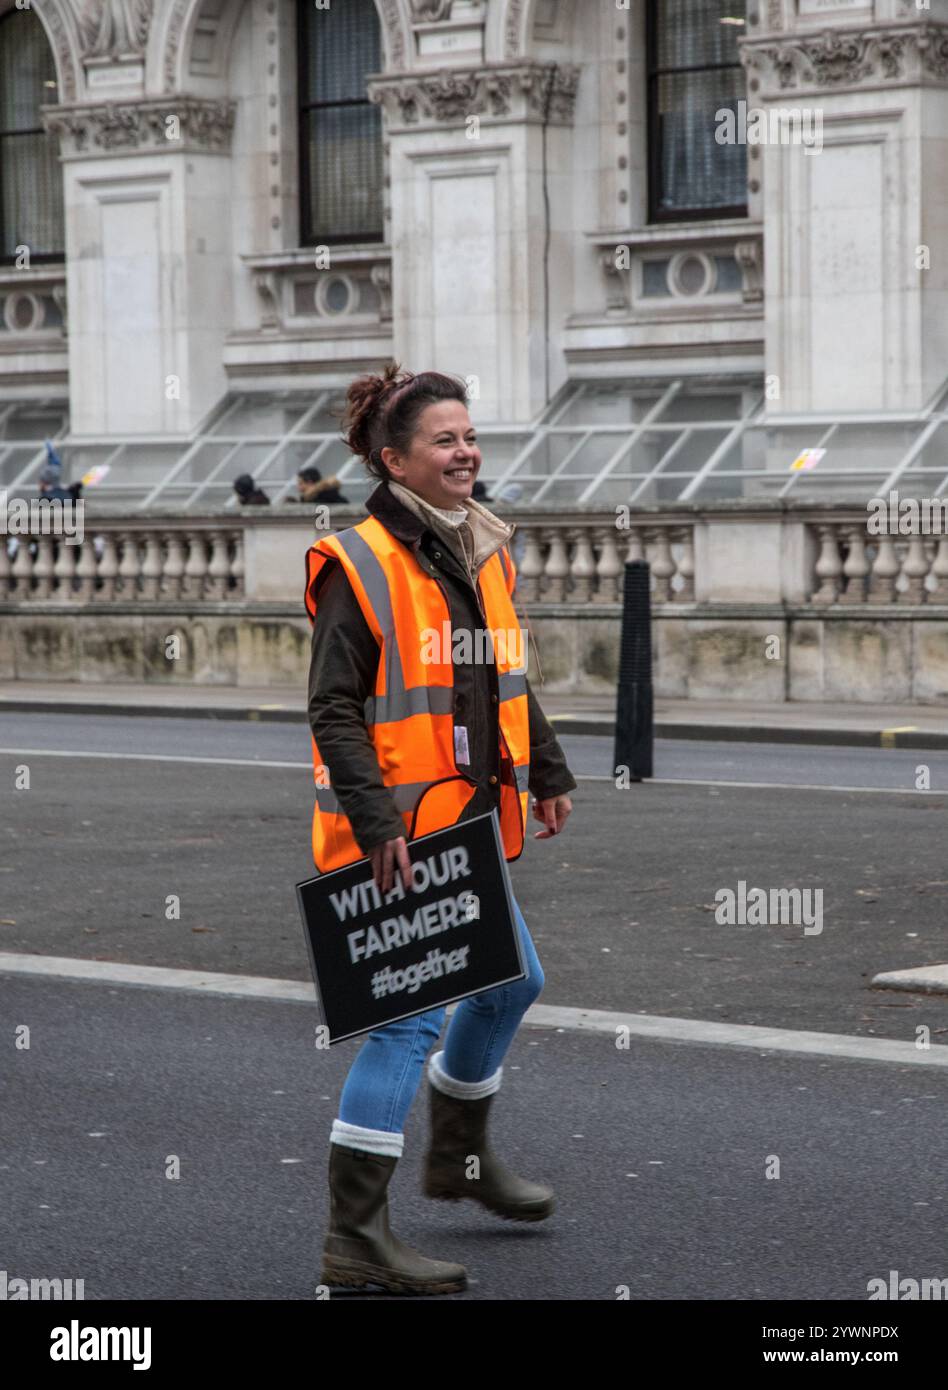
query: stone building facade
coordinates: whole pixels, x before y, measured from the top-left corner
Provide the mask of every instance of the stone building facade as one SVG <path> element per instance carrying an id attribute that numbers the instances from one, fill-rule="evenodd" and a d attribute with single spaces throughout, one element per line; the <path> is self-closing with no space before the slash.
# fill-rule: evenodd
<path id="1" fill-rule="evenodd" d="M 765 392 L 764 409 L 776 419 L 866 411 L 922 413 L 948 375 L 948 0 L 515 0 L 0 0 L 0 67 L 20 84 L 0 109 L 0 404 L 68 398 L 68 438 L 189 438 L 232 391 L 335 388 L 393 355 L 415 370 L 434 365 L 472 379 L 478 420 L 528 427 L 568 381 L 702 379 Z M 723 139 L 718 116 L 745 103 L 744 122 L 819 117 L 820 142 Z"/>

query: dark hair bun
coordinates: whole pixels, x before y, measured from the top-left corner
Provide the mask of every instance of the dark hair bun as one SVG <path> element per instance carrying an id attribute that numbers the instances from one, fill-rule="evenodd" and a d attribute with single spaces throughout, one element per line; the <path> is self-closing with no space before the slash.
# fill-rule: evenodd
<path id="1" fill-rule="evenodd" d="M 380 456 L 380 449 L 389 446 L 403 453 L 407 452 L 421 411 L 429 404 L 452 399 L 467 405 L 466 384 L 459 379 L 434 372 L 413 373 L 403 370 L 392 360 L 381 375 L 364 375 L 354 380 L 348 388 L 343 419 L 343 437 L 350 450 L 363 459 L 369 472 L 380 479 L 387 479 L 389 474 Z"/>
<path id="2" fill-rule="evenodd" d="M 378 442 L 379 426 L 386 404 L 400 387 L 407 384 L 412 378 L 412 373 L 401 372 L 397 363 L 390 362 L 381 376 L 368 374 L 355 379 L 351 384 L 346 394 L 345 433 L 346 443 L 353 452 L 368 461 L 376 448 L 380 446 Z"/>

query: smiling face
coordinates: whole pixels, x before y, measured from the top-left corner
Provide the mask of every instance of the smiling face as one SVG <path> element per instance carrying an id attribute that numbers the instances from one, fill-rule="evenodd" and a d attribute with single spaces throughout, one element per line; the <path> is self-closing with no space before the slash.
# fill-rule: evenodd
<path id="1" fill-rule="evenodd" d="M 449 510 L 457 507 L 470 496 L 481 465 L 481 455 L 476 443 L 476 434 L 466 406 L 456 399 L 431 403 L 420 412 L 408 455 L 400 454 L 389 446 L 381 449 L 381 457 L 392 477 L 435 507 Z"/>

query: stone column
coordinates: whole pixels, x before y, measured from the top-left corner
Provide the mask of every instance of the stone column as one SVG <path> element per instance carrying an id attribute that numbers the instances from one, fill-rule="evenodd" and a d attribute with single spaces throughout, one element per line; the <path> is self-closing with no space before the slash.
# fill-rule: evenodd
<path id="1" fill-rule="evenodd" d="M 763 0 L 751 7 L 742 56 L 748 75 L 748 144 L 766 130 L 759 163 L 763 165 L 766 367 L 778 390 L 768 393 L 770 413 L 921 409 L 948 375 L 948 187 L 948 4 L 943 0 Z M 781 124 L 792 143 L 774 143 L 781 111 L 795 113 Z M 750 123 L 754 110 L 763 113 L 752 137 Z"/>
<path id="2" fill-rule="evenodd" d="M 150 433 L 186 434 L 205 415 L 227 389 L 221 350 L 230 321 L 231 277 L 229 144 L 235 104 L 192 96 L 111 96 L 109 100 L 85 100 L 43 108 L 47 130 L 59 136 L 64 169 L 71 427 L 74 436 Z M 113 63 L 89 69 L 89 87 L 106 86 L 106 77 L 124 86 L 129 75 Z"/>
<path id="3" fill-rule="evenodd" d="M 560 324 L 571 306 L 571 272 L 567 241 L 571 127 L 578 68 L 551 62 L 478 63 L 386 75 L 369 81 L 370 98 L 383 106 L 390 149 L 393 328 L 396 355 L 413 370 L 434 368 L 476 378 L 473 393 L 477 421 L 523 422 L 533 418 L 564 378 L 565 365 L 547 342 L 546 324 Z M 420 55 L 427 64 L 436 60 L 435 33 L 429 23 Z M 455 8 L 454 18 L 466 20 L 464 44 L 471 45 L 470 7 Z M 449 49 L 441 61 L 456 62 Z"/>

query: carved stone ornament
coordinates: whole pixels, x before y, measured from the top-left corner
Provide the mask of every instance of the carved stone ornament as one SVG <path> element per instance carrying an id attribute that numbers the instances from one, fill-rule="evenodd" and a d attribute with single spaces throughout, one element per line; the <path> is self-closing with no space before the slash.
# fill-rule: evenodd
<path id="1" fill-rule="evenodd" d="M 236 111 L 236 103 L 183 96 L 154 101 L 43 107 L 43 121 L 47 131 L 60 137 L 62 155 L 96 157 L 105 152 L 149 151 L 173 153 L 179 150 L 221 152 L 228 150 Z"/>
<path id="2" fill-rule="evenodd" d="M 367 86 L 370 101 L 382 105 L 391 126 L 414 128 L 461 124 L 472 115 L 495 121 L 524 120 L 572 124 L 579 71 L 578 66 L 536 62 L 512 65 L 500 65 L 426 73 L 395 74 L 372 79 Z"/>
<path id="3" fill-rule="evenodd" d="M 411 0 L 412 19 L 417 22 L 441 22 L 450 18 L 453 0 Z"/>
<path id="4" fill-rule="evenodd" d="M 76 99 L 78 92 L 78 79 L 74 48 L 59 10 L 54 6 L 45 6 L 43 13 L 43 20 L 56 54 L 60 91 L 59 95 L 61 100 L 72 101 Z"/>
<path id="5" fill-rule="evenodd" d="M 629 308 L 628 289 L 628 272 L 619 269 L 616 263 L 616 251 L 614 247 L 606 247 L 599 250 L 599 263 L 601 272 L 605 279 L 607 312 L 614 314 L 626 312 Z"/>
<path id="6" fill-rule="evenodd" d="M 85 0 L 79 15 L 78 26 L 86 57 L 117 57 L 135 54 L 139 56 L 144 52 L 153 10 L 153 0 Z"/>
<path id="7" fill-rule="evenodd" d="M 404 23 L 398 0 L 375 0 L 382 24 L 386 50 L 388 57 L 386 66 L 397 71 L 405 67 L 407 61 L 406 46 L 411 38 L 410 31 L 406 32 L 407 27 Z"/>
<path id="8" fill-rule="evenodd" d="M 261 328 L 268 330 L 275 330 L 281 328 L 281 302 L 280 283 L 278 275 L 272 271 L 258 271 L 253 278 L 253 283 L 261 302 Z"/>
<path id="9" fill-rule="evenodd" d="M 369 278 L 379 297 L 380 304 L 379 311 L 379 318 L 381 322 L 390 322 L 392 317 L 392 278 L 390 261 L 371 266 Z"/>
<path id="10" fill-rule="evenodd" d="M 188 0 L 174 0 L 165 33 L 164 48 L 164 88 L 166 92 L 175 91 L 177 84 L 177 69 L 179 53 L 183 35 L 183 29 L 188 9 Z"/>
<path id="11" fill-rule="evenodd" d="M 737 242 L 734 247 L 734 258 L 741 271 L 742 281 L 742 298 L 745 303 L 761 303 L 763 298 L 763 248 L 762 239 L 756 238 Z"/>
<path id="12" fill-rule="evenodd" d="M 932 22 L 917 25 L 822 31 L 808 36 L 797 33 L 786 37 L 741 41 L 741 60 L 746 69 L 760 79 L 763 96 L 803 89 L 848 89 L 862 86 L 940 84 L 948 80 L 948 25 Z"/>
<path id="13" fill-rule="evenodd" d="M 508 0 L 507 8 L 504 25 L 504 53 L 507 58 L 516 58 L 522 53 L 524 42 L 523 27 L 525 0 Z"/>

